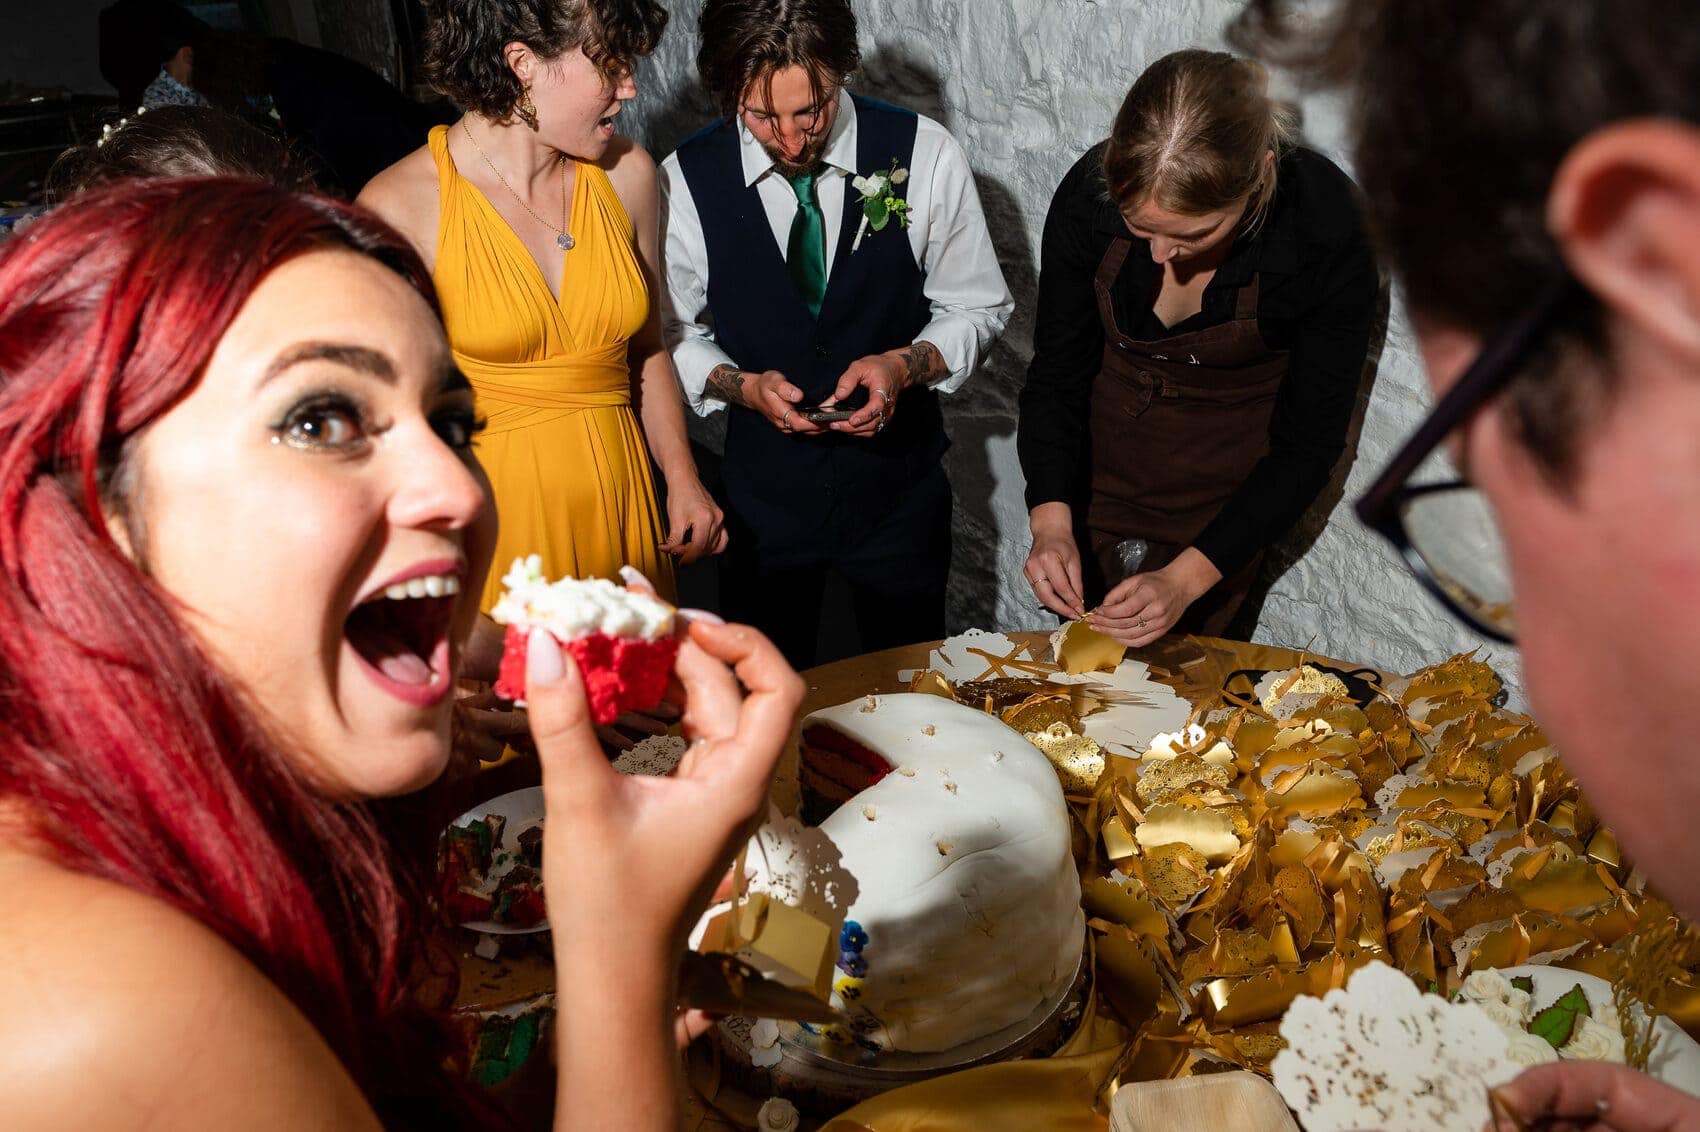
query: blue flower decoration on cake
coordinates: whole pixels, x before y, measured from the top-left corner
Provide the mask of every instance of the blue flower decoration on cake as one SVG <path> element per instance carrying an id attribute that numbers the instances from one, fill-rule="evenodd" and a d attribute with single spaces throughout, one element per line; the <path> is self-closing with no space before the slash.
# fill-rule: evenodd
<path id="1" fill-rule="evenodd" d="M 860 954 L 869 940 L 868 934 L 857 921 L 847 920 L 841 929 L 839 943 L 841 948 L 835 967 L 847 974 L 858 978 L 866 974 L 867 964 Z"/>

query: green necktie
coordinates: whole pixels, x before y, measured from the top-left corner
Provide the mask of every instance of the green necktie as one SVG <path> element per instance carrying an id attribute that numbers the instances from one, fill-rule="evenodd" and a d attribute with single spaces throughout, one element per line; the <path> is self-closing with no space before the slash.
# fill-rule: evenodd
<path id="1" fill-rule="evenodd" d="M 816 172 L 810 171 L 788 179 L 797 196 L 798 206 L 790 231 L 787 258 L 789 272 L 800 295 L 814 316 L 818 317 L 827 283 L 824 256 L 824 222 L 816 191 Z"/>

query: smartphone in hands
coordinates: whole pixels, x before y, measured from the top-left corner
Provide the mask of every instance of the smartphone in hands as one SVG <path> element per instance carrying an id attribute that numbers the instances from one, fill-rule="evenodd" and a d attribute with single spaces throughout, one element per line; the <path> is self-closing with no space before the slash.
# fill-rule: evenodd
<path id="1" fill-rule="evenodd" d="M 856 410 L 839 406 L 823 407 L 817 403 L 802 403 L 793 407 L 797 416 L 812 423 L 825 424 L 851 419 Z"/>

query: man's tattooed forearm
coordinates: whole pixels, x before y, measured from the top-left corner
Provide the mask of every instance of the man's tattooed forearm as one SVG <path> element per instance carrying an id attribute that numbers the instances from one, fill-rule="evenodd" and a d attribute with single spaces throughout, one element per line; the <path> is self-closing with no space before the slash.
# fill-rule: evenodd
<path id="1" fill-rule="evenodd" d="M 903 359 L 907 367 L 906 383 L 911 385 L 922 384 L 943 373 L 944 367 L 942 356 L 933 344 L 926 342 L 918 342 L 911 346 L 899 351 L 899 357 Z"/>
<path id="2" fill-rule="evenodd" d="M 707 394 L 730 404 L 739 405 L 743 404 L 742 388 L 746 374 L 733 364 L 721 364 L 713 369 L 706 379 L 705 390 Z"/>

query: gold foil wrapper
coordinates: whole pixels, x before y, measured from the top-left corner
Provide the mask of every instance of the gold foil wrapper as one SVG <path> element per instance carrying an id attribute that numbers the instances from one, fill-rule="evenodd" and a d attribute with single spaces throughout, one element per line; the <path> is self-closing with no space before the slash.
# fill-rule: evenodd
<path id="1" fill-rule="evenodd" d="M 1172 803 L 1165 803 L 1149 808 L 1145 814 L 1145 820 L 1135 832 L 1135 838 L 1145 851 L 1172 843 L 1185 843 L 1213 863 L 1220 863 L 1232 857 L 1241 847 L 1240 837 L 1235 833 L 1231 815 L 1212 809 L 1195 809 Z"/>
<path id="2" fill-rule="evenodd" d="M 1066 624 L 1053 638 L 1054 655 L 1057 664 L 1064 673 L 1081 674 L 1095 672 L 1113 672 L 1118 668 L 1126 652 L 1126 646 L 1093 628 L 1084 621 L 1077 620 Z"/>
<path id="3" fill-rule="evenodd" d="M 1207 762 L 1196 754 L 1188 752 L 1167 760 L 1152 760 L 1141 767 L 1135 791 L 1142 803 L 1149 804 L 1170 800 L 1196 786 L 1224 790 L 1228 787 L 1234 776 L 1227 767 Z"/>
<path id="4" fill-rule="evenodd" d="M 1186 842 L 1172 842 L 1155 846 L 1141 855 L 1134 865 L 1151 895 L 1172 910 L 1181 909 L 1210 885 L 1208 857 Z"/>
<path id="5" fill-rule="evenodd" d="M 1139 1030 L 1107 1084 L 1240 1066 L 1264 1073 L 1279 1047 L 1278 1020 L 1295 997 L 1342 987 L 1353 970 L 1375 959 L 1392 963 L 1421 983 L 1450 991 L 1471 970 L 1539 960 L 1613 977 L 1616 951 L 1631 934 L 1671 912 L 1631 883 L 1630 865 L 1536 725 L 1490 703 L 1500 686 L 1489 668 L 1468 655 L 1452 658 L 1360 708 L 1337 697 L 1272 703 L 1292 715 L 1278 722 L 1242 695 L 1222 697 L 1229 706 L 1194 714 L 1201 727 L 1137 761 L 1110 752 L 1067 788 L 1091 845 L 1082 886 L 1105 1001 Z M 1056 690 L 1013 679 L 985 682 L 968 702 L 1046 722 L 1032 737 L 1065 775 L 1074 748 Z M 1700 1033 L 1699 942 L 1671 981 L 1667 1011 Z M 1394 775 L 1406 775 L 1384 811 L 1375 799 Z"/>
<path id="6" fill-rule="evenodd" d="M 1002 710 L 1001 717 L 1005 723 L 1023 734 L 1046 731 L 1056 725 L 1060 725 L 1073 733 L 1082 733 L 1081 720 L 1066 692 L 1054 694 L 1035 694 L 1018 704 Z"/>
<path id="7" fill-rule="evenodd" d="M 913 693 L 934 695 L 942 698 L 954 700 L 956 696 L 954 687 L 948 679 L 936 670 L 927 669 L 916 672 L 911 678 L 909 691 Z"/>
<path id="8" fill-rule="evenodd" d="M 1025 738 L 1041 751 L 1057 771 L 1064 793 L 1074 795 L 1088 795 L 1093 792 L 1105 770 L 1104 750 L 1094 741 L 1073 731 L 1066 723 L 1054 722 L 1044 730 L 1026 734 Z"/>

